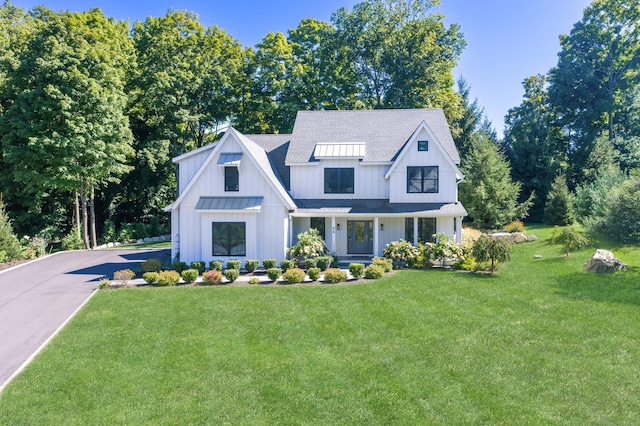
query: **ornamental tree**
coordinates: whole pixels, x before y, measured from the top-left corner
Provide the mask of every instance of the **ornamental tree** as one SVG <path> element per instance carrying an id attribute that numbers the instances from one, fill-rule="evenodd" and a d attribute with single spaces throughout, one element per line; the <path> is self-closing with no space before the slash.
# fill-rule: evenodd
<path id="1" fill-rule="evenodd" d="M 504 262 L 510 259 L 512 244 L 508 239 L 504 238 L 493 237 L 487 234 L 484 234 L 475 241 L 472 251 L 472 253 L 475 259 L 482 262 L 491 261 L 491 274 L 494 274 L 496 265 L 500 262 Z"/>

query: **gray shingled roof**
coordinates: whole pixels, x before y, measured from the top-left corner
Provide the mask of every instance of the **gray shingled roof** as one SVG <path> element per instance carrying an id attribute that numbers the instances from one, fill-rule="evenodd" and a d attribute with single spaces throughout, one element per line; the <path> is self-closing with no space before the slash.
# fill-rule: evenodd
<path id="1" fill-rule="evenodd" d="M 288 192 L 290 189 L 290 167 L 285 165 L 285 159 L 291 138 L 291 134 L 250 134 L 245 136 L 254 142 L 259 146 L 264 149 L 267 154 L 271 166 L 277 177 L 286 189 Z"/>
<path id="2" fill-rule="evenodd" d="M 366 142 L 366 151 L 364 162 L 393 161 L 423 120 L 438 139 L 455 164 L 460 164 L 460 158 L 454 142 L 445 116 L 442 109 L 388 109 L 382 110 L 299 111 L 296 119 L 286 160 L 287 164 L 311 162 L 315 144 L 323 142 Z"/>
<path id="3" fill-rule="evenodd" d="M 298 208 L 295 213 L 327 215 L 350 214 L 433 214 L 452 216 L 467 216 L 467 212 L 461 203 L 391 203 L 386 199 L 296 199 L 294 201 Z"/>

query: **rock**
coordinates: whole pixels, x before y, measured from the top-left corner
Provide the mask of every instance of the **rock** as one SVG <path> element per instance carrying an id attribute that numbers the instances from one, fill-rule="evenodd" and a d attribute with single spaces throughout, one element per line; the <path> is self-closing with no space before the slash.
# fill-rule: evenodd
<path id="1" fill-rule="evenodd" d="M 512 236 L 513 240 L 517 243 L 522 243 L 527 241 L 527 237 L 522 233 L 518 232 L 516 232 L 512 234 Z"/>
<path id="2" fill-rule="evenodd" d="M 612 252 L 606 250 L 598 249 L 592 257 L 587 262 L 584 267 L 585 271 L 593 273 L 611 273 L 619 271 L 623 269 L 627 266 L 614 256 Z"/>
<path id="3" fill-rule="evenodd" d="M 527 241 L 531 242 L 536 241 L 539 239 L 534 235 L 530 235 L 527 237 Z"/>
<path id="4" fill-rule="evenodd" d="M 114 243 L 113 242 L 109 242 L 107 245 L 108 248 L 114 247 Z"/>
<path id="5" fill-rule="evenodd" d="M 504 232 L 501 232 L 497 233 L 491 234 L 492 237 L 497 238 L 501 238 L 510 239 L 512 238 L 512 234 L 510 233 Z"/>
<path id="6" fill-rule="evenodd" d="M 544 256 L 537 254 L 532 257 L 535 259 L 540 259 Z"/>

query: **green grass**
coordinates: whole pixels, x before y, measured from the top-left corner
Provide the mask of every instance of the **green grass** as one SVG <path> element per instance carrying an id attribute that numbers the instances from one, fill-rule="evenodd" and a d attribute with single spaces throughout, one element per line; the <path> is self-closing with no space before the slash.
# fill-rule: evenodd
<path id="1" fill-rule="evenodd" d="M 632 266 L 629 271 L 611 276 L 593 276 L 581 271 L 593 247 L 564 258 L 560 248 L 546 244 L 549 228 L 533 228 L 541 240 L 517 246 L 512 261 L 502 266 L 496 276 L 440 271 L 402 271 L 382 280 L 352 285 L 247 286 L 131 289 L 99 292 L 53 343 L 0 395 L 0 424 L 470 424 L 635 424 L 640 407 L 640 279 L 638 248 L 621 248 L 615 253 Z"/>

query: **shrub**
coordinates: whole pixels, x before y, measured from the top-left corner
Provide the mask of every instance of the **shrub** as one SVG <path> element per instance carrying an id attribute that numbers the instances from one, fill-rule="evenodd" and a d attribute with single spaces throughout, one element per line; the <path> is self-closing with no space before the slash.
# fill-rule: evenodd
<path id="1" fill-rule="evenodd" d="M 247 259 L 245 262 L 245 270 L 249 273 L 251 273 L 258 269 L 259 265 L 259 260 L 255 259 Z"/>
<path id="2" fill-rule="evenodd" d="M 239 277 L 240 273 L 239 269 L 226 269 L 223 273 L 226 279 L 231 283 L 235 282 L 235 280 Z"/>
<path id="3" fill-rule="evenodd" d="M 103 289 L 108 287 L 110 286 L 110 282 L 108 278 L 104 278 L 97 284 L 97 288 L 99 289 Z"/>
<path id="4" fill-rule="evenodd" d="M 113 221 L 109 220 L 105 220 L 104 225 L 103 233 L 102 236 L 102 240 L 106 243 L 115 242 L 116 240 L 116 229 L 115 224 Z"/>
<path id="5" fill-rule="evenodd" d="M 383 250 L 384 257 L 392 260 L 396 264 L 400 266 L 410 266 L 414 263 L 420 253 L 417 248 L 413 246 L 413 244 L 403 239 L 399 239 L 401 240 L 388 243 Z"/>
<path id="6" fill-rule="evenodd" d="M 555 227 L 550 242 L 553 244 L 561 245 L 564 249 L 567 257 L 569 257 L 571 250 L 576 250 L 584 248 L 589 242 L 589 240 L 580 234 L 571 226 L 565 226 L 561 228 Z"/>
<path id="7" fill-rule="evenodd" d="M 86 248 L 79 232 L 74 227 L 69 234 L 61 239 L 61 246 L 63 250 L 80 250 Z"/>
<path id="8" fill-rule="evenodd" d="M 317 267 L 317 264 L 316 259 L 311 258 L 309 259 L 305 259 L 305 269 L 309 270 L 308 269 Z"/>
<path id="9" fill-rule="evenodd" d="M 179 275 L 183 271 L 187 269 L 188 269 L 188 265 L 184 262 L 178 261 L 176 261 L 172 263 L 172 269 L 178 273 Z"/>
<path id="10" fill-rule="evenodd" d="M 239 260 L 228 260 L 226 265 L 226 269 L 235 269 L 239 270 L 241 267 L 241 261 Z"/>
<path id="11" fill-rule="evenodd" d="M 263 260 L 263 266 L 265 270 L 267 270 L 278 267 L 277 266 L 277 260 L 275 259 L 269 258 Z"/>
<path id="12" fill-rule="evenodd" d="M 8 261 L 8 257 L 5 250 L 0 250 L 0 264 Z"/>
<path id="13" fill-rule="evenodd" d="M 213 269 L 209 271 L 204 273 L 202 277 L 202 283 L 205 285 L 217 285 L 222 283 L 222 276 L 223 278 L 222 272 L 216 269 Z"/>
<path id="14" fill-rule="evenodd" d="M 324 281 L 330 283 L 337 283 L 345 281 L 347 280 L 346 272 L 340 269 L 336 268 L 330 268 L 325 271 L 324 277 Z"/>
<path id="15" fill-rule="evenodd" d="M 270 280 L 275 281 L 282 275 L 282 269 L 273 267 L 268 269 L 267 270 L 267 275 Z"/>
<path id="16" fill-rule="evenodd" d="M 383 257 L 374 257 L 372 260 L 372 264 L 378 266 L 382 268 L 384 272 L 388 272 L 392 271 L 393 267 L 393 264 L 391 260 Z"/>
<path id="17" fill-rule="evenodd" d="M 424 248 L 423 249 L 427 260 L 435 261 L 439 260 L 441 262 L 441 266 L 444 267 L 447 260 L 452 262 L 452 264 L 456 264 L 464 260 L 464 253 L 463 246 L 452 241 L 450 241 L 448 236 L 442 232 L 437 235 L 437 243 L 425 243 Z"/>
<path id="18" fill-rule="evenodd" d="M 349 266 L 349 271 L 352 276 L 357 279 L 363 275 L 365 269 L 364 264 L 360 263 L 351 263 Z"/>
<path id="19" fill-rule="evenodd" d="M 316 281 L 320 278 L 321 272 L 320 268 L 316 267 L 312 267 L 307 270 L 307 273 L 309 277 L 312 281 Z"/>
<path id="20" fill-rule="evenodd" d="M 379 279 L 383 277 L 385 272 L 385 271 L 382 266 L 381 266 L 374 264 L 370 264 L 364 271 L 364 277 L 368 279 Z"/>
<path id="21" fill-rule="evenodd" d="M 173 286 L 177 285 L 180 280 L 180 275 L 177 271 L 173 270 L 163 270 L 158 273 L 158 277 L 156 285 L 161 286 Z"/>
<path id="22" fill-rule="evenodd" d="M 148 284 L 153 284 L 157 281 L 158 277 L 158 272 L 145 272 L 143 275 L 143 280 Z"/>
<path id="23" fill-rule="evenodd" d="M 484 233 L 475 243 L 473 247 L 472 254 L 477 261 L 484 262 L 491 261 L 491 273 L 495 273 L 495 267 L 498 262 L 503 262 L 509 260 L 512 244 L 507 238 L 495 238 Z"/>
<path id="24" fill-rule="evenodd" d="M 327 252 L 325 242 L 321 237 L 317 229 L 312 228 L 297 235 L 298 242 L 289 249 L 290 254 L 293 259 L 302 258 L 317 257 Z"/>
<path id="25" fill-rule="evenodd" d="M 251 277 L 253 278 L 249 279 L 248 283 L 253 285 L 258 284 L 260 283 L 260 279 L 257 277 Z"/>
<path id="26" fill-rule="evenodd" d="M 128 269 L 123 269 L 125 270 L 121 270 L 114 272 L 114 281 L 119 281 L 121 286 L 122 285 L 127 285 L 130 279 L 131 280 L 135 275 L 135 274 L 132 270 Z"/>
<path id="27" fill-rule="evenodd" d="M 283 279 L 284 277 L 285 282 L 292 284 L 295 283 L 300 283 L 304 281 L 305 273 L 302 269 L 298 268 L 290 268 L 284 272 Z"/>
<path id="28" fill-rule="evenodd" d="M 524 232 L 525 230 L 525 226 L 523 222 L 518 220 L 517 221 L 513 221 L 508 224 L 504 226 L 504 231 L 510 233 L 520 232 Z"/>
<path id="29" fill-rule="evenodd" d="M 184 271 L 181 274 L 182 279 L 187 283 L 190 283 L 196 281 L 200 272 L 196 269 L 188 269 Z"/>
<path id="30" fill-rule="evenodd" d="M 159 259 L 155 258 L 151 258 L 146 260 L 141 263 L 141 268 L 143 272 L 156 272 L 160 271 L 162 265 L 162 261 Z"/>
<path id="31" fill-rule="evenodd" d="M 199 274 L 201 274 L 205 272 L 205 262 L 203 261 L 195 261 L 190 263 L 190 269 L 194 269 L 198 271 Z"/>
<path id="32" fill-rule="evenodd" d="M 329 256 L 321 256 L 316 258 L 316 264 L 318 268 L 322 271 L 324 271 L 328 269 L 331 265 L 333 261 L 333 257 L 328 255 Z"/>
<path id="33" fill-rule="evenodd" d="M 214 261 L 209 262 L 209 270 L 211 271 L 215 270 L 220 271 L 222 271 L 224 265 L 222 261 L 218 260 L 214 260 Z"/>
<path id="34" fill-rule="evenodd" d="M 284 272 L 285 271 L 293 267 L 293 260 L 283 259 L 280 264 L 281 270 L 282 268 Z"/>

